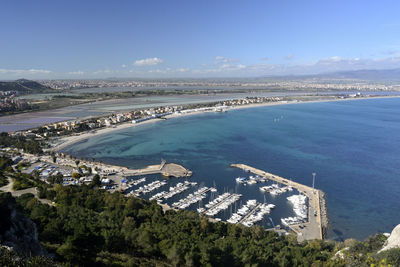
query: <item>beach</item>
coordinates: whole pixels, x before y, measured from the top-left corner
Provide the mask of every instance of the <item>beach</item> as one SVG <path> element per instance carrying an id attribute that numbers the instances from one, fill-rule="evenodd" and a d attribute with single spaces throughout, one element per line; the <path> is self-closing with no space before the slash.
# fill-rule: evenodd
<path id="1" fill-rule="evenodd" d="M 135 127 L 151 123 L 155 123 L 164 120 L 159 118 L 156 118 L 149 120 L 138 123 L 126 122 L 111 127 L 103 128 L 98 130 L 86 132 L 79 134 L 61 137 L 51 149 L 51 150 L 55 151 L 59 151 L 73 144 L 87 139 L 92 137 L 110 133 L 132 127 Z M 236 106 L 231 106 L 227 109 L 229 110 L 246 109 L 259 107 L 281 105 L 297 104 L 306 103 L 317 103 L 333 101 L 343 101 L 356 100 L 376 98 L 389 98 L 400 97 L 400 96 L 376 96 L 372 97 L 352 98 L 345 98 L 325 99 L 305 101 L 298 100 L 286 101 L 282 101 L 262 103 L 244 105 Z M 163 118 L 167 119 L 171 119 L 179 117 L 194 115 L 210 112 L 216 112 L 208 110 L 206 111 L 196 111 L 184 113 L 176 113 L 168 115 Z"/>
<path id="2" fill-rule="evenodd" d="M 103 128 L 98 130 L 86 132 L 80 134 L 72 135 L 60 138 L 54 147 L 50 149 L 54 151 L 59 151 L 68 146 L 73 144 L 87 139 L 94 136 L 97 136 L 132 127 L 135 127 L 151 123 L 155 123 L 164 120 L 159 118 L 155 118 L 153 119 L 137 123 L 132 123 L 131 121 L 122 123 L 111 127 Z M 266 106 L 279 105 L 288 104 L 303 103 L 301 102 L 292 102 L 288 103 L 287 101 L 282 102 L 271 102 L 267 103 L 253 104 L 237 106 L 233 106 L 229 107 L 229 110 L 241 109 L 246 108 L 252 108 Z M 176 113 L 165 116 L 166 119 L 171 119 L 185 116 L 196 115 L 205 113 L 210 112 L 216 112 L 214 111 L 195 111 L 188 113 Z M 306 102 L 311 102 L 310 100 Z M 318 100 L 314 102 L 319 102 Z"/>

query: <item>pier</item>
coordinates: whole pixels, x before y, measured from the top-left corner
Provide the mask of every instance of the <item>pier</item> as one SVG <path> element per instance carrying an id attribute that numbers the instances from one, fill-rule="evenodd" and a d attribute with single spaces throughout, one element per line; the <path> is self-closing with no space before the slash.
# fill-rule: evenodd
<path id="1" fill-rule="evenodd" d="M 189 177 L 192 175 L 192 171 L 189 170 L 178 164 L 172 163 L 167 163 L 164 161 L 162 161 L 161 164 L 147 166 L 146 168 L 138 169 L 125 169 L 124 171 L 124 175 L 128 175 L 134 176 L 139 175 L 160 174 L 161 174 L 166 177 Z"/>
<path id="2" fill-rule="evenodd" d="M 229 195 L 227 195 L 218 202 L 212 205 L 206 210 L 203 212 L 201 213 L 205 213 L 209 210 L 211 210 L 221 205 L 227 200 L 231 197 L 230 193 Z"/>
<path id="3" fill-rule="evenodd" d="M 261 203 L 259 203 L 247 214 L 238 222 L 239 224 L 244 222 L 245 220 L 246 222 L 246 219 L 256 212 L 258 208 L 263 204 Z"/>
<path id="4" fill-rule="evenodd" d="M 244 164 L 231 164 L 230 166 L 244 170 L 269 179 L 276 182 L 283 184 L 287 186 L 291 186 L 308 197 L 308 221 L 304 223 L 296 224 L 288 226 L 292 231 L 296 233 L 299 241 L 317 239 L 323 239 L 325 231 L 328 225 L 327 214 L 325 203 L 324 194 L 322 191 L 287 179 L 252 167 Z"/>
<path id="5" fill-rule="evenodd" d="M 209 216 L 213 216 L 217 214 L 222 210 L 228 209 L 227 208 L 236 201 L 243 195 L 239 194 L 224 193 L 204 206 L 208 209 L 200 213 L 203 213 Z"/>

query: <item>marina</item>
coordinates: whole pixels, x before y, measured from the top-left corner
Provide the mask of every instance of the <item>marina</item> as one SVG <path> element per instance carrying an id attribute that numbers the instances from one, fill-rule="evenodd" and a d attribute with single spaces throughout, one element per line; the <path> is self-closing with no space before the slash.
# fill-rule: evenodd
<path id="1" fill-rule="evenodd" d="M 131 169 L 110 165 L 104 165 L 103 171 L 116 185 L 120 184 L 120 190 L 125 192 L 129 195 L 133 195 L 155 201 L 159 204 L 165 205 L 166 209 L 191 209 L 214 219 L 247 226 L 251 226 L 255 224 L 260 224 L 266 228 L 270 228 L 269 220 L 264 220 L 275 206 L 275 199 L 278 199 L 280 209 L 284 205 L 286 210 L 280 217 L 274 219 L 280 221 L 284 227 L 293 231 L 297 234 L 299 240 L 305 240 L 323 237 L 324 228 L 327 224 L 326 213 L 324 201 L 323 192 L 278 176 L 242 164 L 230 165 L 244 171 L 246 175 L 235 178 L 236 184 L 235 193 L 227 192 L 229 187 L 219 188 L 223 193 L 219 195 L 215 182 L 213 187 L 206 186 L 201 182 L 201 186 L 190 192 L 186 193 L 180 198 L 174 197 L 196 186 L 200 181 L 185 181 L 175 183 L 170 179 L 159 179 L 163 177 L 171 176 L 163 173 L 166 169 L 169 174 L 173 171 L 165 167 L 169 165 L 173 169 L 188 173 L 191 172 L 180 165 L 163 161 L 158 165 L 151 165 L 143 169 Z M 259 198 L 264 195 L 264 204 L 259 200 L 245 198 L 250 195 L 246 192 L 243 201 L 247 201 L 245 205 L 240 204 L 238 210 L 232 205 L 243 197 L 242 193 L 248 191 L 259 192 Z M 133 174 L 141 173 L 139 178 L 131 178 L 126 181 L 124 177 Z M 157 180 L 149 180 L 148 184 L 143 185 L 148 179 L 148 175 L 153 176 Z M 164 185 L 170 185 L 168 190 L 158 191 Z M 290 195 L 294 189 L 298 191 L 299 195 Z M 201 208 L 201 203 L 208 199 L 208 203 Z M 199 208 L 190 207 L 199 202 Z M 265 195 L 269 195 L 269 199 L 266 205 Z M 274 228 L 273 219 L 269 218 Z M 283 199 L 289 204 L 283 204 Z M 212 192 L 211 197 L 206 193 Z M 124 183 L 125 191 L 122 186 Z M 154 194 L 147 197 L 150 193 Z M 111 188 L 115 186 L 106 186 Z M 257 185 L 263 183 L 265 185 Z"/>
<path id="2" fill-rule="evenodd" d="M 183 183 L 179 183 L 175 186 L 170 187 L 169 190 L 170 191 L 164 191 L 160 192 L 149 198 L 149 200 L 155 200 L 159 203 L 162 203 L 163 198 L 164 199 L 166 200 L 189 189 L 192 186 L 194 186 L 198 184 L 195 182 L 184 181 Z"/>
<path id="3" fill-rule="evenodd" d="M 269 215 L 271 209 L 275 207 L 275 206 L 276 205 L 263 203 L 264 204 L 257 204 L 255 208 L 252 210 L 238 222 L 248 227 L 252 226 L 256 223 L 262 220 L 263 220 L 264 216 Z"/>
<path id="4" fill-rule="evenodd" d="M 277 184 L 273 184 L 269 186 L 266 186 L 260 187 L 260 191 L 264 192 L 268 192 L 270 195 L 275 196 L 282 194 L 288 191 L 293 191 L 293 189 L 291 186 L 279 187 L 279 185 Z"/>
<path id="5" fill-rule="evenodd" d="M 152 179 L 156 179 L 148 184 L 140 187 L 128 194 L 132 194 L 146 198 L 151 201 L 155 201 L 162 206 L 164 210 L 174 209 L 179 210 L 187 209 L 196 211 L 201 214 L 210 217 L 210 220 L 221 221 L 225 221 L 229 223 L 238 224 L 249 227 L 257 224 L 276 231 L 285 232 L 285 229 L 290 230 L 298 234 L 299 240 L 303 238 L 309 238 L 310 234 L 306 232 L 309 235 L 302 234 L 305 229 L 310 230 L 308 218 L 315 219 L 315 216 L 308 215 L 309 210 L 313 210 L 315 206 L 309 207 L 309 199 L 304 192 L 304 188 L 288 180 L 283 186 L 279 185 L 281 180 L 276 179 L 271 179 L 271 175 L 258 172 L 254 169 L 248 166 L 241 166 L 246 174 L 233 179 L 237 182 L 235 193 L 229 192 L 228 188 L 224 187 L 223 192 L 219 194 L 214 181 L 214 187 L 206 186 L 202 182 L 198 187 L 198 182 L 186 180 L 181 182 L 172 180 L 158 180 L 154 174 Z M 274 203 L 278 203 L 278 214 L 282 214 L 279 219 L 284 229 L 275 226 L 271 217 L 271 213 L 277 205 Z M 142 177 L 137 179 L 130 179 L 126 184 L 134 186 L 135 183 L 138 186 L 150 177 Z M 257 199 L 252 199 L 245 198 L 251 196 L 247 193 L 241 194 L 249 190 L 259 193 Z M 156 191 L 156 190 L 167 184 L 169 186 L 168 190 Z M 144 194 L 157 191 L 148 197 Z M 284 214 L 279 211 L 282 208 L 287 210 Z M 203 201 L 207 201 L 205 205 L 202 205 Z M 263 203 L 259 198 L 264 198 Z M 264 183 L 264 185 L 256 185 L 260 183 Z M 242 206 L 242 201 L 237 202 L 242 199 L 244 204 Z M 287 203 L 283 207 L 283 203 Z"/>
<path id="6" fill-rule="evenodd" d="M 249 227 L 260 221 L 264 218 L 265 215 L 269 215 L 271 209 L 275 208 L 275 204 L 259 203 L 254 199 L 252 200 L 248 200 L 246 204 L 244 205 L 235 213 L 227 220 L 227 222 L 235 224 L 239 223 Z"/>
<path id="7" fill-rule="evenodd" d="M 242 195 L 240 194 L 223 193 L 223 194 L 219 196 L 215 199 L 206 204 L 205 206 L 208 210 L 199 210 L 200 213 L 203 213 L 210 217 L 214 216 L 220 212 L 220 211 L 228 209 L 230 205 L 234 203 L 239 200 Z"/>
<path id="8" fill-rule="evenodd" d="M 167 184 L 167 182 L 165 181 L 155 181 L 143 186 L 142 186 L 135 190 L 130 193 L 134 195 L 136 196 L 140 196 L 142 194 L 150 193 L 151 192 Z"/>
<path id="9" fill-rule="evenodd" d="M 209 191 L 216 192 L 216 189 L 214 188 L 203 187 L 190 194 L 185 198 L 181 199 L 177 202 L 172 203 L 172 207 L 182 209 L 184 209 L 195 203 L 199 202 L 204 199 L 206 198 L 206 193 Z"/>
<path id="10" fill-rule="evenodd" d="M 238 177 L 235 179 L 238 184 L 250 185 L 259 183 L 260 182 L 265 182 L 268 180 L 264 177 L 261 177 L 257 175 L 253 176 L 251 174 L 248 178 L 246 177 Z"/>
<path id="11" fill-rule="evenodd" d="M 143 177 L 137 180 L 134 180 L 128 183 L 128 185 L 135 186 L 146 181 L 146 177 Z"/>
<path id="12" fill-rule="evenodd" d="M 306 212 L 308 220 L 301 221 L 299 220 L 292 220 L 293 224 L 292 225 L 291 220 L 287 220 L 281 221 L 286 223 L 289 228 L 296 233 L 299 241 L 317 239 L 324 239 L 324 234 L 328 224 L 325 207 L 325 202 L 322 191 L 284 178 L 249 166 L 244 164 L 231 164 L 231 166 L 260 176 L 281 184 L 295 188 L 308 199 L 308 211 Z M 294 210 L 299 218 L 304 218 L 304 212 L 300 205 L 294 204 Z M 294 201 L 291 203 L 304 199 L 304 197 L 296 197 L 300 199 L 298 200 L 295 198 L 288 199 Z"/>
<path id="13" fill-rule="evenodd" d="M 292 203 L 295 214 L 296 212 L 296 217 L 292 217 L 282 218 L 281 220 L 282 224 L 288 226 L 306 222 L 307 218 L 308 210 L 307 203 L 307 197 L 304 195 L 293 195 L 287 198 L 291 203 Z"/>

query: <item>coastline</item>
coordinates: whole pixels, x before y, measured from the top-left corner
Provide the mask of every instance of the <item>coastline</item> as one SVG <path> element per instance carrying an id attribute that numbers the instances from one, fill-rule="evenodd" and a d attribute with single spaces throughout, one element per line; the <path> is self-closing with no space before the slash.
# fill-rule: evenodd
<path id="1" fill-rule="evenodd" d="M 92 137 L 97 136 L 132 127 L 135 127 L 151 123 L 155 123 L 164 120 L 159 118 L 149 120 L 138 123 L 126 122 L 120 124 L 113 127 L 109 127 L 100 129 L 93 132 L 86 132 L 76 135 L 71 135 L 62 137 L 58 140 L 55 146 L 48 150 L 58 152 L 63 149 L 78 142 L 83 141 Z M 400 96 L 374 96 L 370 97 L 352 98 L 337 99 L 339 98 L 331 99 L 325 99 L 305 101 L 303 100 L 297 100 L 272 102 L 253 104 L 244 105 L 236 106 L 230 106 L 228 110 L 235 110 L 268 106 L 285 105 L 308 103 L 320 103 L 327 102 L 344 101 L 373 99 L 390 98 L 399 98 Z M 170 119 L 186 116 L 196 115 L 216 111 L 195 111 L 195 112 L 175 114 L 168 115 L 163 118 Z"/>

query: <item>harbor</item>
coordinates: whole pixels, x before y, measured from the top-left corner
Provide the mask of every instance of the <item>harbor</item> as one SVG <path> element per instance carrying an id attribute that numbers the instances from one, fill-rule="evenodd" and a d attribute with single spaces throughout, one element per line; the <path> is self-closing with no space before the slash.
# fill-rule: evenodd
<path id="1" fill-rule="evenodd" d="M 181 210 L 189 209 L 208 217 L 212 221 L 221 221 L 234 224 L 240 224 L 247 227 L 255 225 L 261 225 L 267 229 L 283 233 L 292 232 L 296 234 L 299 241 L 317 239 L 323 239 L 327 224 L 326 208 L 322 191 L 307 186 L 273 174 L 242 164 L 233 164 L 229 166 L 245 171 L 242 175 L 232 179 L 231 183 L 236 185 L 235 190 L 224 187 L 221 193 L 221 187 L 213 186 L 205 186 L 203 182 L 198 181 L 159 180 L 160 174 L 151 176 L 132 178 L 126 184 L 131 185 L 125 193 L 129 195 L 133 195 L 157 202 L 165 211 L 170 209 Z M 258 192 L 257 199 L 253 199 L 256 195 L 250 195 L 247 191 Z M 162 190 L 162 186 L 168 186 L 167 190 Z M 140 185 L 148 180 L 147 185 Z M 132 188 L 136 185 L 136 189 Z"/>
<path id="2" fill-rule="evenodd" d="M 246 172 L 250 172 L 259 176 L 268 178 L 270 180 L 274 181 L 283 185 L 292 187 L 296 189 L 308 199 L 308 211 L 304 222 L 287 223 L 287 225 L 292 231 L 296 233 L 299 241 L 317 239 L 323 239 L 325 236 L 325 232 L 328 225 L 327 215 L 324 194 L 322 191 L 296 182 L 287 179 L 252 167 L 244 164 L 230 164 L 231 167 L 242 169 Z M 286 222 L 290 222 L 290 220 L 283 220 Z"/>
<path id="3" fill-rule="evenodd" d="M 224 221 L 245 226 L 260 225 L 268 229 L 280 229 L 279 224 L 285 229 L 296 233 L 299 240 L 322 239 L 325 235 L 328 224 L 324 193 L 321 191 L 290 180 L 243 164 L 234 164 L 230 165 L 244 172 L 236 172 L 237 178 L 232 177 L 230 182 L 218 187 L 210 180 L 197 176 L 188 179 L 191 172 L 182 166 L 174 163 L 167 163 L 163 160 L 159 165 L 151 165 L 142 169 L 132 169 L 124 167 L 82 160 L 80 164 L 87 166 L 83 170 L 89 166 L 92 170 L 91 176 L 62 183 L 66 185 L 85 183 L 90 183 L 93 173 L 98 173 L 105 177 L 101 182 L 101 188 L 106 190 L 123 192 L 128 196 L 132 195 L 156 202 L 163 206 L 164 210 L 173 209 L 180 210 L 189 209 L 206 216 L 215 221 Z M 44 178 L 48 171 L 70 173 L 74 172 L 74 168 L 61 167 L 77 163 L 65 157 L 58 157 L 57 164 L 51 163 L 51 158 L 44 158 L 44 163 L 34 165 L 25 171 L 38 170 Z M 184 179 L 165 179 L 165 177 L 181 177 Z M 279 208 L 272 212 L 276 205 Z"/>

